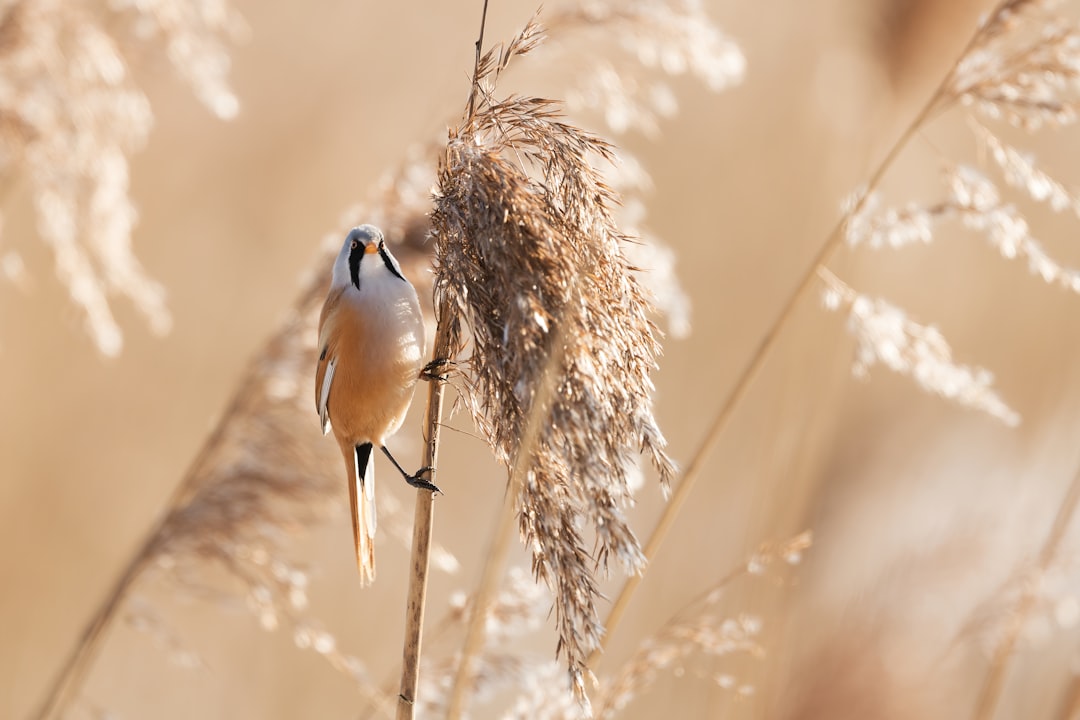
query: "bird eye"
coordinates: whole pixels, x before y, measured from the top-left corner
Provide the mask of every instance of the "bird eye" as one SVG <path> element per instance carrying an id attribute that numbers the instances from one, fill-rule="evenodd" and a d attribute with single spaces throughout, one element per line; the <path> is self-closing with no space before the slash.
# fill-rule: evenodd
<path id="1" fill-rule="evenodd" d="M 351 241 L 351 249 L 354 250 L 358 247 L 358 241 L 354 239 L 354 240 Z"/>

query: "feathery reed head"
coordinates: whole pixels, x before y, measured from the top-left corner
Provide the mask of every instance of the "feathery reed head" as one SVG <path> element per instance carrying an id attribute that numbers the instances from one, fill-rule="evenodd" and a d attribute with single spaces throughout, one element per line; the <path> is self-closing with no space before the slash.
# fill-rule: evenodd
<path id="1" fill-rule="evenodd" d="M 583 697 L 585 657 L 597 644 L 603 629 L 597 619 L 595 569 L 613 555 L 628 572 L 639 571 L 644 558 L 621 510 L 631 499 L 627 470 L 637 449 L 649 454 L 665 485 L 675 472 L 652 414 L 650 375 L 660 350 L 648 303 L 619 246 L 628 240 L 613 221 L 612 208 L 618 201 L 593 163 L 611 159 L 610 145 L 562 120 L 555 102 L 518 96 L 496 101 L 489 86 L 512 58 L 534 47 L 542 35 L 533 21 L 508 46 L 487 53 L 478 65 L 476 105 L 452 133 L 440 165 L 432 233 L 435 240 L 435 293 L 440 322 L 449 324 L 456 351 L 471 343 L 463 398 L 498 459 L 518 474 L 521 536 L 533 552 L 534 571 L 555 589 L 560 651 L 566 654 L 578 696 Z M 587 550 L 581 527 L 586 521 L 596 533 L 595 557 Z"/>
<path id="2" fill-rule="evenodd" d="M 357 679 L 363 676 L 361 663 L 338 650 L 331 634 L 321 629 L 307 610 L 307 572 L 294 566 L 287 548 L 289 535 L 327 517 L 329 508 L 340 504 L 342 488 L 335 470 L 341 460 L 337 448 L 321 441 L 317 418 L 312 412 L 306 381 L 316 358 L 317 318 L 328 286 L 325 268 L 337 252 L 341 237 L 336 231 L 324 241 L 321 259 L 287 318 L 254 357 L 216 427 L 185 476 L 181 492 L 145 551 L 146 560 L 175 577 L 199 583 L 199 568 L 209 562 L 220 565 L 239 581 L 250 607 L 265 630 L 291 626 L 297 646 L 313 649 L 338 669 Z M 375 205 L 346 212 L 341 225 L 352 226 L 360 218 L 371 218 L 384 228 L 402 265 L 411 269 L 428 260 L 422 245 L 429 226 L 424 215 L 430 200 L 419 188 L 430 188 L 430 177 L 415 164 L 405 164 L 382 180 Z M 406 545 L 412 540 L 401 505 L 389 496 L 380 509 L 387 528 Z M 452 572 L 457 561 L 440 545 L 432 547 L 438 568 Z"/>
<path id="3" fill-rule="evenodd" d="M 913 127 L 921 130 L 935 115 L 959 104 L 969 107 L 968 125 L 981 149 L 980 161 L 991 160 L 1003 176 L 1005 184 L 1058 213 L 1067 209 L 1080 216 L 1080 195 L 1037 165 L 1033 156 L 1018 150 L 973 117 L 1008 123 L 1030 133 L 1045 127 L 1058 127 L 1074 123 L 1080 111 L 1080 30 L 1075 21 L 1054 12 L 1055 0 L 1007 0 L 996 4 Z M 982 235 L 1004 259 L 1025 261 L 1032 276 L 1080 294 L 1080 271 L 1056 260 L 1033 235 L 1028 219 L 991 178 L 973 166 L 943 158 L 941 182 L 948 194 L 934 203 L 909 203 L 899 208 L 883 208 L 876 190 L 857 192 L 844 214 L 844 236 L 850 246 L 892 247 L 931 242 L 945 220 L 957 220 L 967 229 Z M 1011 426 L 1021 419 L 992 389 L 993 376 L 986 370 L 955 364 L 943 335 L 935 329 L 911 321 L 901 309 L 885 301 L 860 294 L 827 271 L 818 272 L 826 283 L 825 306 L 850 310 L 850 327 L 859 342 L 855 373 L 864 376 L 870 366 L 880 362 L 902 374 L 910 375 L 925 389 L 966 406 L 982 410 Z"/>
<path id="4" fill-rule="evenodd" d="M 5 3 L 0 13 L 0 74 L 4 85 L 0 97 L 0 170 L 7 176 L 25 175 L 31 188 L 41 238 L 53 251 L 57 276 L 85 315 L 85 323 L 100 353 L 116 356 L 122 348 L 122 333 L 113 313 L 112 300 L 116 295 L 130 299 L 156 332 L 165 332 L 172 326 L 163 287 L 148 276 L 130 248 L 137 212 L 129 196 L 129 156 L 145 144 L 153 119 L 149 101 L 129 71 L 128 56 L 144 38 L 162 36 L 175 67 L 187 78 L 198 96 L 222 118 L 234 116 L 239 105 L 227 84 L 228 55 L 220 37 L 231 33 L 238 21 L 224 2 L 183 3 L 170 0 L 112 3 L 102 10 L 59 0 L 22 0 Z"/>
<path id="5" fill-rule="evenodd" d="M 1001 4 L 987 20 L 971 49 L 956 67 L 950 77 L 948 99 L 958 98 L 986 117 L 1000 119 L 1030 131 L 1046 126 L 1059 126 L 1076 122 L 1080 104 L 1080 31 L 1071 19 L 1049 12 L 1059 3 L 1052 0 L 1014 0 Z"/>

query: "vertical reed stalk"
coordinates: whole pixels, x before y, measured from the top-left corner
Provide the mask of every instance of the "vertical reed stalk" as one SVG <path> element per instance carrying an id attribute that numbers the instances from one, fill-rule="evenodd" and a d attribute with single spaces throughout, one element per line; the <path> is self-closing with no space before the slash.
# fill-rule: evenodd
<path id="1" fill-rule="evenodd" d="M 407 720 L 414 717 L 419 677 L 423 623 L 425 610 L 430 546 L 433 517 L 433 492 L 420 492 L 417 496 L 408 605 L 407 609 L 403 664 L 397 715 L 397 720 Z M 431 379 L 427 409 L 426 430 L 427 445 L 424 465 L 432 468 L 433 483 L 440 434 L 445 380 L 445 366 L 440 366 L 440 373 Z M 479 34 L 475 44 L 474 72 L 471 81 L 468 103 L 468 118 L 472 117 L 475 111 L 475 101 L 479 86 L 479 74 L 488 5 L 488 0 L 484 0 Z M 442 321 L 447 308 L 436 307 L 438 322 L 432 363 L 445 363 L 452 351 L 450 323 Z"/>
<path id="2" fill-rule="evenodd" d="M 448 720 L 459 720 L 466 711 L 468 690 L 474 686 L 476 657 L 482 652 L 485 639 L 485 623 L 488 612 L 495 599 L 504 569 L 515 526 L 517 498 L 520 491 L 520 480 L 512 473 L 504 498 L 497 528 L 490 543 L 484 570 L 473 600 L 473 604 L 446 715 Z"/>
<path id="3" fill-rule="evenodd" d="M 419 666 L 421 655 L 423 626 L 425 613 L 430 550 L 434 510 L 434 492 L 418 489 L 416 496 L 409 590 L 408 596 L 402 670 L 396 720 L 410 720 L 415 717 L 415 706 L 419 681 Z M 445 360 L 450 353 L 450 338 L 447 324 L 441 321 L 443 313 L 438 312 L 439 317 L 430 375 L 425 372 L 430 381 L 424 429 L 425 443 L 424 466 L 431 468 L 431 482 L 437 481 L 436 466 L 440 436 L 446 378 Z"/>
<path id="4" fill-rule="evenodd" d="M 550 403 L 557 384 L 558 370 L 563 360 L 562 331 L 555 331 L 542 382 L 535 395 L 526 420 L 525 433 L 510 471 L 508 484 L 498 526 L 491 542 L 481 580 L 476 592 L 449 704 L 447 716 L 448 720 L 461 720 L 467 705 L 466 695 L 474 683 L 475 661 L 484 648 L 486 620 L 489 608 L 494 604 L 503 575 L 517 517 L 517 506 L 525 476 L 528 472 L 543 423 L 549 420 Z"/>

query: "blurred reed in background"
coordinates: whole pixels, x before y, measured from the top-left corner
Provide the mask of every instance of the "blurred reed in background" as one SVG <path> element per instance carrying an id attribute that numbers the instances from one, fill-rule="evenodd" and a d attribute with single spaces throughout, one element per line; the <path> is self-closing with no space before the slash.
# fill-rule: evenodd
<path id="1" fill-rule="evenodd" d="M 84 695 L 89 674 L 110 672 L 100 649 L 120 620 L 157 638 L 182 665 L 207 665 L 153 597 L 175 593 L 224 612 L 240 597 L 264 630 L 285 630 L 344 675 L 352 690 L 334 709 L 343 717 L 390 715 L 398 695 L 392 677 L 400 645 L 342 641 L 350 624 L 401 616 L 405 586 L 390 572 L 348 612 L 321 619 L 312 579 L 352 567 L 304 554 L 305 537 L 340 519 L 335 450 L 320 439 L 311 401 L 315 319 L 341 229 L 366 221 L 380 226 L 422 295 L 434 293 L 456 349 L 449 385 L 472 422 L 452 421 L 467 464 L 440 466 L 440 484 L 471 513 L 468 492 L 507 493 L 529 560 L 518 552 L 487 601 L 480 581 L 436 606 L 423 659 L 417 716 L 541 717 L 654 717 L 645 700 L 666 682 L 709 688 L 670 709 L 686 716 L 873 717 L 1077 717 L 1080 694 L 1069 660 L 1079 616 L 1072 523 L 1080 480 L 1069 452 L 1075 415 L 1067 401 L 1047 408 L 996 385 L 989 363 L 937 328 L 934 302 L 910 312 L 887 295 L 909 268 L 882 255 L 973 232 L 1028 272 L 1006 276 L 1009 287 L 1045 284 L 1070 295 L 1060 332 L 1072 350 L 1080 276 L 1033 227 L 1066 236 L 1076 224 L 1047 222 L 1041 212 L 1080 215 L 1080 196 L 1025 148 L 1039 131 L 1072 131 L 1080 88 L 1080 31 L 1070 6 L 1038 0 L 1000 2 L 985 12 L 920 108 L 872 162 L 829 233 L 806 239 L 797 268 L 732 364 L 739 368 L 688 379 L 693 403 L 702 438 L 672 439 L 683 471 L 677 473 L 653 410 L 653 379 L 663 342 L 653 308 L 674 337 L 689 333 L 688 295 L 673 272 L 677 254 L 655 236 L 645 212 L 653 186 L 643 164 L 616 144 L 625 132 L 658 144 L 683 95 L 729 89 L 743 81 L 746 57 L 698 2 L 611 2 L 546 9 L 507 44 L 483 56 L 464 120 L 442 141 L 400 148 L 401 164 L 325 238 L 293 306 L 250 361 L 168 505 L 121 570 L 37 711 L 38 718 L 124 705 L 126 699 Z M 243 31 L 237 14 L 217 2 L 97 6 L 25 0 L 8 4 L 0 27 L 7 184 L 25 179 L 57 271 L 101 354 L 116 355 L 123 347 L 114 301 L 126 297 L 162 332 L 171 323 L 164 294 L 130 249 L 135 210 L 128 192 L 128 157 L 147 141 L 152 107 L 129 71 L 147 37 L 155 41 L 216 116 L 235 116 L 238 102 L 227 84 L 227 41 Z M 768 452 L 792 454 L 788 484 L 739 470 L 729 439 L 755 435 L 755 392 L 775 387 L 777 367 L 803 359 L 788 344 L 806 333 L 816 345 L 840 342 L 822 306 L 847 313 L 859 378 L 880 365 L 914 381 L 893 393 L 909 404 L 914 386 L 938 396 L 933 423 L 940 445 L 904 443 L 913 420 L 899 421 L 891 404 L 872 427 L 845 436 L 868 406 L 831 398 L 823 421 L 803 398 L 777 413 L 788 421 L 769 430 Z M 950 466 L 1011 432 L 1031 443 L 1011 457 L 982 450 L 1006 479 L 991 488 L 962 482 L 940 496 L 926 483 L 871 483 L 855 456 L 880 454 L 881 466 L 922 466 L 921 477 L 946 483 Z M 479 514 L 454 533 L 436 531 L 435 568 L 473 578 L 508 539 L 498 534 L 470 556 L 453 549 L 487 519 Z M 666 564 L 697 588 L 633 616 L 635 598 Z M 638 450 L 648 456 L 673 501 L 642 514 Z M 410 538 L 408 514 L 393 493 L 383 503 L 382 538 Z M 1042 483 L 1025 516 L 1007 513 L 1014 476 Z M 485 486 L 469 482 L 481 446 L 503 466 Z M 750 514 L 764 518 L 740 547 L 722 546 L 722 526 L 747 526 Z M 729 473 L 723 488 L 748 486 L 714 506 L 699 479 Z M 832 389 L 843 346 L 821 359 L 818 393 Z M 41 271 L 8 250 L 2 266 L 13 281 Z M 885 527 L 891 541 L 868 558 L 855 545 Z M 900 168 L 907 159 L 929 150 L 928 181 Z M 970 134 L 970 144 L 929 141 L 936 126 Z M 730 242 L 721 222 L 679 230 Z M 716 283 L 707 302 L 738 306 L 740 298 Z M 962 511 L 965 495 L 987 496 L 976 520 Z M 873 248 L 881 282 L 856 259 Z M 609 556 L 631 579 L 607 576 Z M 707 326 L 716 307 L 694 308 Z"/>

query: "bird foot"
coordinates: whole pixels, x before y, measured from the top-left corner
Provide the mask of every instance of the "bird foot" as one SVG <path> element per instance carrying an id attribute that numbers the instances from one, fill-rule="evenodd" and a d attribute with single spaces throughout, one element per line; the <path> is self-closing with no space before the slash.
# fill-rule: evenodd
<path id="1" fill-rule="evenodd" d="M 422 476 L 432 471 L 433 467 L 423 467 L 412 475 L 406 475 L 405 480 L 409 485 L 416 488 L 429 490 L 433 493 L 438 493 L 442 494 L 442 491 L 434 484 L 422 478 Z"/>
<path id="2" fill-rule="evenodd" d="M 424 366 L 420 372 L 419 377 L 426 381 L 442 381 L 446 379 L 445 374 L 453 363 L 451 360 L 439 358 L 431 361 Z"/>

